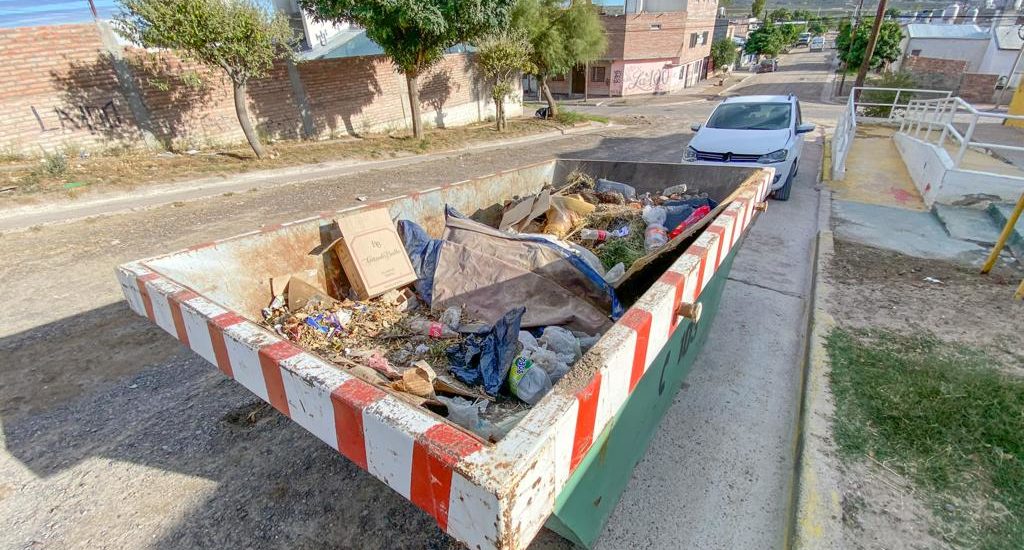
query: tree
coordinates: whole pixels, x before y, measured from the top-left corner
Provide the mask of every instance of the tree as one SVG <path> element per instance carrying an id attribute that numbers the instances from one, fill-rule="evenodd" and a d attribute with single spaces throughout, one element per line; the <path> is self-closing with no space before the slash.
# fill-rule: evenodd
<path id="1" fill-rule="evenodd" d="M 734 63 L 736 58 L 736 44 L 729 38 L 723 38 L 714 41 L 711 46 L 711 55 L 715 69 L 724 69 Z"/>
<path id="2" fill-rule="evenodd" d="M 859 69 L 863 60 L 874 18 L 868 18 L 861 22 L 856 31 L 856 36 L 853 35 L 851 23 L 847 20 L 842 22 L 836 40 L 836 48 L 842 61 L 846 64 L 848 71 L 855 71 Z M 869 68 L 878 69 L 898 59 L 900 55 L 900 42 L 902 38 L 902 32 L 898 23 L 893 20 L 887 20 L 882 23 Z"/>
<path id="3" fill-rule="evenodd" d="M 901 14 L 900 10 L 896 8 L 889 8 L 885 10 L 884 15 L 886 19 L 894 19 L 898 18 Z"/>
<path id="4" fill-rule="evenodd" d="M 809 10 L 801 9 L 797 9 L 792 12 L 792 18 L 795 20 L 804 21 L 808 21 L 813 20 L 814 16 Z"/>
<path id="5" fill-rule="evenodd" d="M 750 32 L 745 45 L 745 50 L 749 53 L 757 55 L 764 55 L 770 57 L 776 57 L 782 50 L 785 44 L 783 36 L 779 26 L 767 24 L 760 28 Z"/>
<path id="6" fill-rule="evenodd" d="M 250 79 L 263 77 L 268 73 L 276 59 L 289 55 L 288 45 L 292 38 L 292 31 L 284 15 L 269 13 L 256 4 L 254 0 L 121 0 L 122 11 L 115 17 L 115 26 L 119 34 L 131 41 L 148 48 L 166 48 L 176 50 L 184 57 L 224 71 L 232 82 L 235 112 L 244 134 L 257 158 L 262 159 L 267 154 L 251 123 L 246 105 L 247 84 Z"/>
<path id="7" fill-rule="evenodd" d="M 506 119 L 504 109 L 505 99 L 513 92 L 515 79 L 522 73 L 533 72 L 534 66 L 531 60 L 532 46 L 521 29 L 513 29 L 490 35 L 477 45 L 477 61 L 484 74 L 492 80 L 491 96 L 495 104 L 496 112 L 496 130 L 503 131 L 506 127 Z"/>
<path id="8" fill-rule="evenodd" d="M 821 35 L 825 33 L 827 29 L 824 23 L 820 20 L 815 20 L 808 24 L 807 30 L 815 35 Z"/>
<path id="9" fill-rule="evenodd" d="M 379 45 L 406 78 L 412 114 L 413 134 L 418 139 L 423 137 L 419 95 L 419 77 L 443 57 L 445 50 L 462 42 L 471 42 L 507 26 L 514 0 L 299 0 L 299 5 L 313 15 L 314 19 L 327 22 L 352 22 L 365 28 L 367 37 Z"/>
<path id="10" fill-rule="evenodd" d="M 765 11 L 766 5 L 767 0 L 753 0 L 751 6 L 751 17 L 762 17 Z"/>
<path id="11" fill-rule="evenodd" d="M 539 81 L 541 91 L 548 104 L 548 115 L 553 117 L 558 115 L 557 107 L 547 82 L 548 77 L 569 73 L 575 66 L 596 60 L 607 50 L 607 43 L 604 29 L 596 6 L 582 0 L 572 0 L 567 7 L 562 0 L 520 0 L 516 5 L 512 19 L 512 28 L 523 29 L 532 48 L 531 62 L 534 66 L 533 70 Z"/>
<path id="12" fill-rule="evenodd" d="M 772 22 L 787 21 L 791 19 L 791 13 L 786 9 L 781 7 L 771 11 L 768 15 L 767 19 Z"/>

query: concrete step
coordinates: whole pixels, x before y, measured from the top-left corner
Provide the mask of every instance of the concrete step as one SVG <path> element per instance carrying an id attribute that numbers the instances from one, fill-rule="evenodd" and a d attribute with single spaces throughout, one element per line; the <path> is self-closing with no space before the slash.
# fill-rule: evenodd
<path id="1" fill-rule="evenodd" d="M 933 213 L 938 219 L 949 236 L 956 239 L 970 242 L 985 246 L 992 246 L 997 240 L 1002 226 L 996 226 L 995 218 L 987 211 L 975 208 L 944 205 L 936 203 L 932 209 Z"/>
<path id="2" fill-rule="evenodd" d="M 1024 263 L 1024 216 L 1020 216 L 1007 242 L 1007 246 L 1016 258 Z M 1011 216 L 1015 206 L 1014 204 L 1006 203 L 992 203 L 987 210 L 987 212 L 998 228 L 996 232 L 1001 232 L 1007 222 Z"/>

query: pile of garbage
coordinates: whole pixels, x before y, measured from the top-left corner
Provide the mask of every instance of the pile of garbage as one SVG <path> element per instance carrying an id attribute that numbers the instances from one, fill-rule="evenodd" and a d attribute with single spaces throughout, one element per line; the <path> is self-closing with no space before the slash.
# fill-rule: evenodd
<path id="1" fill-rule="evenodd" d="M 660 196 L 638 195 L 631 186 L 574 173 L 560 190 L 549 189 L 506 205 L 498 227 L 482 224 L 448 207 L 442 237 L 432 239 L 420 225 L 408 220 L 391 221 L 383 209 L 338 220 L 340 238 L 326 246 L 340 269 L 326 269 L 323 285 L 293 274 L 262 312 L 263 325 L 360 378 L 418 406 L 428 408 L 488 440 L 497 441 L 554 387 L 624 312 L 613 287 L 635 261 L 655 251 L 717 206 L 706 195 L 686 194 L 685 186 L 669 187 Z M 366 234 L 375 235 L 369 244 L 360 239 Z"/>

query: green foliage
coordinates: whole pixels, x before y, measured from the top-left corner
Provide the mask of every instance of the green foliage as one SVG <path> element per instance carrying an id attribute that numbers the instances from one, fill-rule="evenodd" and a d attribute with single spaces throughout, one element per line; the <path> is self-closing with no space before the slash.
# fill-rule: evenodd
<path id="1" fill-rule="evenodd" d="M 795 9 L 792 13 L 792 19 L 795 20 L 806 21 L 810 21 L 816 17 L 808 10 L 802 9 Z"/>
<path id="2" fill-rule="evenodd" d="M 874 18 L 869 18 L 861 22 L 854 35 L 851 22 L 847 20 L 840 24 L 839 33 L 836 39 L 836 46 L 841 60 L 845 63 L 848 71 L 856 71 L 861 65 L 867 47 Z M 887 20 L 882 23 L 879 34 L 869 67 L 873 69 L 879 69 L 899 58 L 900 52 L 900 42 L 903 36 L 899 24 L 892 20 Z"/>
<path id="3" fill-rule="evenodd" d="M 512 29 L 488 36 L 477 45 L 477 62 L 485 76 L 492 81 L 491 95 L 497 110 L 496 125 L 499 131 L 505 128 L 504 101 L 514 91 L 516 78 L 522 73 L 529 73 L 535 69 L 531 60 L 532 46 L 521 29 Z"/>
<path id="4" fill-rule="evenodd" d="M 773 10 L 767 15 L 767 20 L 771 22 L 787 21 L 791 19 L 791 13 L 786 9 L 781 7 Z"/>
<path id="5" fill-rule="evenodd" d="M 252 0 L 120 0 L 122 9 L 115 19 L 116 30 L 125 38 L 146 47 L 166 48 L 176 50 L 184 56 L 204 64 L 224 70 L 234 83 L 245 83 L 248 79 L 266 76 L 276 59 L 288 53 L 287 47 L 292 40 L 292 31 L 285 16 L 279 13 L 270 13 Z"/>
<path id="6" fill-rule="evenodd" d="M 756 17 L 762 17 L 762 14 L 765 12 L 767 0 L 753 0 L 751 6 L 751 16 Z"/>
<path id="7" fill-rule="evenodd" d="M 822 35 L 827 32 L 827 28 L 824 23 L 820 20 L 814 20 L 809 23 L 807 27 L 808 32 L 810 32 L 814 35 L 818 36 Z"/>
<path id="8" fill-rule="evenodd" d="M 723 38 L 713 42 L 711 46 L 711 55 L 715 69 L 723 69 L 733 64 L 736 59 L 736 45 L 730 38 Z"/>
<path id="9" fill-rule="evenodd" d="M 745 51 L 751 54 L 775 57 L 780 53 L 786 44 L 785 39 L 780 26 L 767 24 L 750 33 L 745 44 Z"/>
<path id="10" fill-rule="evenodd" d="M 868 117 L 887 118 L 893 108 L 891 104 L 897 100 L 897 91 L 876 91 L 866 90 L 860 94 L 860 101 L 868 103 L 881 103 L 890 105 L 879 105 L 867 106 L 863 108 L 863 114 Z M 911 74 L 903 72 L 896 73 L 892 72 L 886 72 L 880 77 L 870 79 L 867 84 L 872 87 L 883 88 L 912 89 L 919 87 Z M 905 106 L 915 95 L 911 92 L 900 92 L 897 105 Z"/>
<path id="11" fill-rule="evenodd" d="M 462 42 L 473 42 L 507 25 L 509 16 L 514 0 L 299 0 L 299 5 L 319 21 L 334 22 L 353 22 L 365 28 L 367 37 L 374 41 L 405 75 L 415 77 L 442 58 L 446 49 Z"/>
<path id="12" fill-rule="evenodd" d="M 559 111 L 558 115 L 554 117 L 558 123 L 568 125 L 573 125 L 581 122 L 592 121 L 602 123 L 608 123 L 608 117 L 573 111 Z"/>
<path id="13" fill-rule="evenodd" d="M 887 8 L 884 13 L 884 17 L 887 19 L 897 18 L 901 15 L 901 11 L 896 8 Z"/>
<path id="14" fill-rule="evenodd" d="M 42 171 L 47 175 L 54 177 L 62 177 L 67 173 L 70 167 L 67 155 L 61 151 L 56 152 L 45 152 L 41 162 Z"/>
<path id="15" fill-rule="evenodd" d="M 782 25 L 780 31 L 781 30 L 784 47 L 790 45 L 796 42 L 801 32 L 804 32 L 805 26 L 803 25 L 796 25 L 787 23 Z"/>
<path id="16" fill-rule="evenodd" d="M 842 455 L 854 458 L 871 457 L 908 477 L 934 507 L 937 517 L 945 520 L 944 539 L 956 548 L 1024 548 L 1024 380 L 997 371 L 998 363 L 979 350 L 945 343 L 930 335 L 903 336 L 880 330 L 847 331 L 835 328 L 827 338 L 826 346 L 831 364 L 831 386 L 836 402 L 834 436 Z M 949 507 L 951 501 L 962 505 Z"/>
<path id="17" fill-rule="evenodd" d="M 604 29 L 596 7 L 586 2 L 574 1 L 566 8 L 561 0 L 519 0 L 513 13 L 513 27 L 524 30 L 533 48 L 532 59 L 537 76 L 543 77 L 568 73 L 576 66 L 596 60 L 606 51 L 607 45 Z"/>

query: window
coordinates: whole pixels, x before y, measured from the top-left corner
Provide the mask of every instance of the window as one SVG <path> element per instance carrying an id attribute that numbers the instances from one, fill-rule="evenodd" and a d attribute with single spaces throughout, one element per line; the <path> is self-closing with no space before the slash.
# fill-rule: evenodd
<path id="1" fill-rule="evenodd" d="M 555 75 L 551 77 L 551 81 L 556 82 L 563 82 L 566 80 L 565 75 Z"/>
<path id="2" fill-rule="evenodd" d="M 708 31 L 704 31 L 702 35 L 701 44 L 703 45 L 707 45 L 708 41 L 709 32 Z"/>
<path id="3" fill-rule="evenodd" d="M 791 103 L 722 103 L 714 112 L 705 125 L 710 128 L 756 130 L 780 130 L 789 128 L 791 120 Z"/>
<path id="4" fill-rule="evenodd" d="M 910 55 L 913 56 L 920 56 L 922 52 L 922 50 L 920 49 L 914 49 L 913 51 L 912 49 Z"/>
<path id="5" fill-rule="evenodd" d="M 603 83 L 606 79 L 606 67 L 600 66 L 591 67 L 591 82 L 599 83 Z"/>
<path id="6" fill-rule="evenodd" d="M 691 48 L 696 47 L 697 43 L 698 43 L 699 35 L 698 33 L 691 33 L 690 40 L 690 46 Z"/>
<path id="7" fill-rule="evenodd" d="M 660 23 L 658 24 L 651 24 L 650 26 L 650 30 L 653 31 L 659 31 L 662 29 L 662 25 Z"/>

